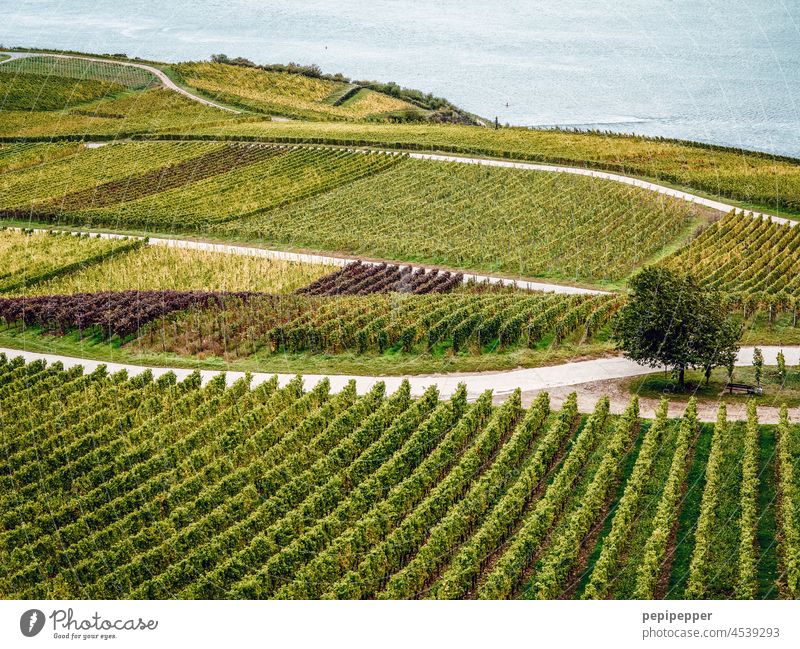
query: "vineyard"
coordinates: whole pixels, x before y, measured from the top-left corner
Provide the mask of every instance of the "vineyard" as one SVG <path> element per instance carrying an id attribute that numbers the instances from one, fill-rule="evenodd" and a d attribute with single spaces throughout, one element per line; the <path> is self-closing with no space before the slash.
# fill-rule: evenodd
<path id="1" fill-rule="evenodd" d="M 302 75 L 268 71 L 260 69 L 215 63 L 183 63 L 172 67 L 186 84 L 203 92 L 216 100 L 257 112 L 280 115 L 298 119 L 325 120 L 355 120 L 400 111 L 414 109 L 412 105 L 402 100 L 369 90 L 363 90 L 349 100 L 339 102 L 349 88 L 347 84 Z"/>
<path id="2" fill-rule="evenodd" d="M 154 143 L 116 144 L 82 151 L 72 156 L 4 175 L 0 182 L 0 211 L 9 219 L 33 218 L 39 221 L 170 230 L 198 230 L 212 223 L 224 222 L 254 212 L 278 208 L 379 172 L 400 162 L 402 158 L 390 155 L 245 144 L 199 143 Z"/>
<path id="3" fill-rule="evenodd" d="M 42 76 L 35 74 L 14 73 L 6 69 L 9 64 L 2 64 L 0 68 L 0 97 L 2 97 L 2 111 L 54 111 L 89 102 L 123 92 L 126 88 L 118 83 L 90 80 L 79 80 Z"/>
<path id="4" fill-rule="evenodd" d="M 121 85 L 129 88 L 138 89 L 144 88 L 157 82 L 153 74 L 142 68 L 110 62 L 72 58 L 65 58 L 46 56 L 31 56 L 16 59 L 3 64 L 0 68 L 0 73 L 37 75 L 48 77 L 48 82 L 58 78 L 99 81 Z"/>
<path id="5" fill-rule="evenodd" d="M 457 352 L 477 354 L 520 347 L 539 348 L 557 345 L 568 339 L 577 343 L 589 342 L 603 329 L 621 302 L 613 296 L 577 296 L 495 291 L 484 293 L 377 294 L 323 298 L 300 295 L 253 297 L 245 304 L 228 303 L 224 309 L 191 310 L 155 323 L 145 329 L 138 342 L 145 349 L 190 354 L 212 354 L 228 358 L 246 357 L 259 352 L 274 353 L 310 352 L 332 354 L 348 352 L 360 354 L 406 353 Z"/>
<path id="6" fill-rule="evenodd" d="M 160 172 L 217 150 L 225 145 L 214 143 L 202 144 L 188 143 L 178 146 L 168 143 L 131 143 L 127 144 L 112 144 L 97 148 L 81 148 L 71 155 L 58 157 L 40 164 L 28 165 L 0 177 L 0 208 L 9 216 L 21 216 L 35 211 L 37 206 L 44 204 L 58 204 L 67 198 L 80 194 L 91 198 L 99 187 L 111 183 L 112 187 L 149 172 Z M 44 152 L 48 152 L 51 145 L 35 145 Z"/>
<path id="7" fill-rule="evenodd" d="M 5 173 L 28 167 L 32 167 L 77 153 L 82 148 L 80 144 L 72 143 L 32 144 L 24 143 L 22 144 L 0 144 L 0 173 Z"/>
<path id="8" fill-rule="evenodd" d="M 699 213 L 688 204 L 675 202 L 647 191 L 586 177 L 413 160 L 408 160 L 387 171 L 284 209 L 259 214 L 226 224 L 220 231 L 232 235 L 350 253 L 517 274 L 530 277 L 554 277 L 585 282 L 618 281 L 668 245 L 688 234 L 699 221 Z"/>
<path id="9" fill-rule="evenodd" d="M 215 304 L 220 306 L 230 298 L 245 303 L 252 297 L 249 293 L 226 293 L 202 291 L 131 291 L 113 292 L 108 291 L 86 294 L 62 295 L 50 295 L 30 297 L 0 298 L 0 319 L 8 324 L 22 323 L 26 326 L 37 326 L 53 332 L 62 333 L 75 329 L 82 331 L 99 329 L 102 335 L 124 338 L 138 332 L 141 327 L 166 314 L 198 307 L 203 308 Z"/>
<path id="10" fill-rule="evenodd" d="M 412 267 L 383 264 L 371 265 L 356 261 L 338 270 L 319 278 L 310 284 L 298 290 L 300 294 L 319 296 L 352 295 L 362 295 L 378 293 L 411 293 L 415 294 L 444 293 L 452 290 L 463 282 L 463 274 L 422 268 L 413 269 Z"/>
<path id="11" fill-rule="evenodd" d="M 329 273 L 330 267 L 318 265 L 287 262 L 266 258 L 149 245 L 80 268 L 74 272 L 26 287 L 26 295 L 44 295 L 90 293 L 102 291 L 145 290 L 205 290 L 235 292 L 248 291 L 271 293 L 290 293 Z"/>
<path id="12" fill-rule="evenodd" d="M 45 233 L 33 234 L 15 231 L 0 231 L 0 257 L 3 263 L 0 272 L 0 293 L 27 293 L 30 288 L 40 283 L 51 281 L 92 265 L 138 249 L 142 242 L 122 239 L 102 239 L 98 237 L 78 236 L 67 234 Z"/>
<path id="13" fill-rule="evenodd" d="M 176 130 L 187 131 L 193 128 L 211 128 L 236 118 L 235 114 L 203 105 L 171 90 L 157 87 L 100 99 L 92 102 L 76 105 L 57 112 L 41 110 L 4 110 L 0 119 L 0 138 L 37 138 L 48 140 L 53 137 L 66 136 L 81 138 L 96 136 L 107 139 L 137 134 Z M 65 80 L 71 85 L 75 85 L 75 80 Z M 2 69 L 6 64 L 0 65 L 0 79 Z"/>
<path id="14" fill-rule="evenodd" d="M 800 297 L 800 228 L 777 224 L 765 219 L 754 219 L 748 216 L 732 213 L 703 230 L 702 234 L 664 261 L 669 268 L 691 273 L 713 287 L 736 296 L 739 301 L 762 307 L 795 308 Z"/>
<path id="15" fill-rule="evenodd" d="M 490 391 L 469 403 L 463 388 L 444 401 L 434 387 L 413 398 L 406 383 L 391 395 L 380 384 L 358 396 L 353 383 L 333 394 L 326 380 L 304 388 L 300 377 L 280 385 L 275 378 L 253 386 L 247 378 L 228 385 L 221 376 L 203 385 L 196 373 L 179 383 L 169 374 L 155 381 L 147 372 L 133 378 L 99 369 L 93 373 L 0 357 L 0 415 L 4 432 L 0 471 L 2 486 L 0 593 L 4 598 L 376 598 L 758 598 L 797 597 L 799 554 L 797 529 L 800 428 L 784 415 L 779 426 L 759 426 L 755 407 L 746 422 L 728 422 L 723 405 L 716 425 L 699 424 L 692 401 L 680 421 L 667 419 L 665 404 L 654 421 L 640 419 L 635 398 L 621 416 L 610 415 L 608 399 L 601 397 L 590 415 L 580 415 L 573 394 L 557 410 L 543 393 L 524 409 L 518 391 L 494 406 Z"/>
<path id="16" fill-rule="evenodd" d="M 125 226 L 142 226 L 172 230 L 197 230 L 256 212 L 283 207 L 311 196 L 377 173 L 395 164 L 400 158 L 380 153 L 368 154 L 339 151 L 261 147 L 259 151 L 263 159 L 205 179 L 179 186 L 166 191 L 102 208 L 76 211 L 65 218 L 84 224 L 109 224 Z"/>
<path id="17" fill-rule="evenodd" d="M 597 133 L 583 133 L 551 129 L 507 128 L 495 129 L 461 126 L 442 127 L 431 124 L 378 124 L 279 122 L 224 123 L 211 127 L 200 126 L 184 131 L 193 137 L 204 135 L 211 137 L 240 137 L 297 143 L 321 144 L 325 143 L 349 146 L 382 146 L 411 150 L 440 151 L 581 166 L 645 177 L 694 189 L 724 198 L 759 204 L 770 210 L 787 210 L 794 213 L 800 212 L 800 165 L 795 159 L 775 158 L 769 155 L 686 142 L 677 142 L 655 138 Z"/>

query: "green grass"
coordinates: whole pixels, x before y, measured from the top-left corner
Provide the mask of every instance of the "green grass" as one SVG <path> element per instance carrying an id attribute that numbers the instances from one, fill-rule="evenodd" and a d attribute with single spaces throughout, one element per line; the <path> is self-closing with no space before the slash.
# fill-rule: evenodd
<path id="1" fill-rule="evenodd" d="M 683 392 L 678 392 L 675 380 L 670 376 L 665 377 L 664 372 L 658 372 L 626 380 L 624 384 L 627 390 L 644 398 L 659 398 L 666 395 L 673 401 L 687 401 L 693 395 L 700 401 L 715 402 L 722 400 L 729 403 L 745 403 L 754 398 L 759 405 L 776 407 L 785 404 L 789 407 L 800 406 L 800 371 L 796 368 L 789 368 L 786 382 L 781 386 L 775 366 L 765 366 L 762 380 L 763 396 L 751 396 L 744 394 L 731 394 L 726 390 L 727 382 L 727 371 L 723 368 L 714 369 L 708 386 L 705 385 L 704 377 L 700 371 L 687 371 L 686 376 L 687 385 Z M 733 382 L 756 385 L 753 367 L 736 367 L 734 373 Z"/>

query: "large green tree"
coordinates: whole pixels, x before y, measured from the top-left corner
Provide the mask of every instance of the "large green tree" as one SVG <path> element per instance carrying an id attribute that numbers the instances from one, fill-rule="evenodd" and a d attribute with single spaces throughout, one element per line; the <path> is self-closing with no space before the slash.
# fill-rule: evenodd
<path id="1" fill-rule="evenodd" d="M 614 328 L 617 345 L 628 359 L 653 367 L 668 367 L 673 369 L 682 389 L 685 382 L 686 368 L 703 368 L 707 381 L 712 369 L 717 366 L 725 366 L 732 362 L 738 351 L 739 328 L 730 317 L 722 297 L 718 292 L 704 288 L 693 277 L 658 267 L 648 267 L 640 272 L 629 281 L 629 299 L 616 318 Z"/>

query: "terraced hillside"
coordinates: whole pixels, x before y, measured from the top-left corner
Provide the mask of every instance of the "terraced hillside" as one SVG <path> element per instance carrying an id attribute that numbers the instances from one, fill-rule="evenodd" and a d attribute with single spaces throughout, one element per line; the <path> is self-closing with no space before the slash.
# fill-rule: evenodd
<path id="1" fill-rule="evenodd" d="M 183 63 L 171 67 L 184 83 L 217 100 L 253 111 L 301 119 L 311 119 L 356 120 L 368 118 L 379 118 L 402 111 L 417 110 L 414 106 L 402 100 L 367 89 L 358 90 L 348 84 L 296 74 L 273 72 L 255 68 L 213 63 Z"/>
<path id="2" fill-rule="evenodd" d="M 315 598 L 798 597 L 798 488 L 796 470 L 800 429 L 785 418 L 778 426 L 759 426 L 754 408 L 747 424 L 729 424 L 722 409 L 716 427 L 697 424 L 692 403 L 682 420 L 640 420 L 635 399 L 622 417 L 608 415 L 608 400 L 602 397 L 591 415 L 578 415 L 574 396 L 552 413 L 545 393 L 523 410 L 518 392 L 496 406 L 488 392 L 469 404 L 463 390 L 442 401 L 434 388 L 413 399 L 406 384 L 389 396 L 381 385 L 358 397 L 352 384 L 334 395 L 325 380 L 307 391 L 299 378 L 281 386 L 273 379 L 257 386 L 215 379 L 202 387 L 196 374 L 180 383 L 169 377 L 91 374 L 0 357 L 0 417 L 5 432 L 0 467 L 2 491 L 0 595 L 27 598 Z"/>
<path id="3" fill-rule="evenodd" d="M 680 237 L 685 236 L 701 221 L 700 213 L 690 205 L 616 183 L 577 176 L 416 160 L 407 160 L 388 171 L 296 204 L 288 209 L 262 213 L 227 223 L 220 231 L 227 234 L 306 247 L 491 271 L 499 271 L 529 277 L 554 277 L 580 282 L 618 281 Z"/>
<path id="4" fill-rule="evenodd" d="M 115 62 L 40 55 L 38 56 L 27 56 L 9 61 L 0 66 L 0 74 L 11 74 L 15 76 L 22 74 L 46 77 L 48 82 L 58 82 L 64 79 L 88 80 L 111 83 L 134 89 L 141 89 L 157 83 L 156 76 L 144 69 L 128 65 L 121 65 Z"/>
<path id="5" fill-rule="evenodd" d="M 0 177 L 0 214 L 10 220 L 163 232 L 186 232 L 265 243 L 287 245 L 534 277 L 548 277 L 581 282 L 616 282 L 691 232 L 704 218 L 695 207 L 642 189 L 585 177 L 415 160 L 398 155 L 332 148 L 294 147 L 247 143 L 153 141 L 121 143 L 81 150 L 47 161 L 54 145 L 40 144 L 44 160 L 39 164 L 19 164 L 19 168 Z M 20 155 L 33 159 L 29 145 L 17 145 Z"/>
<path id="6" fill-rule="evenodd" d="M 0 269 L 0 293 L 25 292 L 32 286 L 59 278 L 89 266 L 138 249 L 142 245 L 142 241 L 118 239 L 104 239 L 86 236 L 74 236 L 67 234 L 33 234 L 11 231 L 0 231 L 0 258 L 2 262 Z"/>
<path id="7" fill-rule="evenodd" d="M 748 296 L 756 301 L 767 298 L 778 298 L 795 303 L 800 296 L 800 228 L 774 223 L 766 219 L 754 219 L 748 216 L 732 213 L 705 229 L 702 234 L 664 261 L 668 267 L 691 273 L 712 286 L 726 292 L 740 296 Z"/>
<path id="8" fill-rule="evenodd" d="M 796 159 L 776 158 L 764 154 L 686 142 L 676 142 L 662 139 L 599 133 L 519 128 L 492 129 L 479 127 L 453 126 L 442 127 L 432 124 L 383 124 L 247 122 L 191 129 L 191 138 L 203 134 L 210 137 L 247 137 L 272 141 L 340 144 L 347 146 L 386 146 L 398 149 L 452 152 L 562 164 L 614 171 L 678 185 L 724 198 L 761 206 L 768 211 L 785 210 L 795 215 L 800 214 L 800 165 Z"/>

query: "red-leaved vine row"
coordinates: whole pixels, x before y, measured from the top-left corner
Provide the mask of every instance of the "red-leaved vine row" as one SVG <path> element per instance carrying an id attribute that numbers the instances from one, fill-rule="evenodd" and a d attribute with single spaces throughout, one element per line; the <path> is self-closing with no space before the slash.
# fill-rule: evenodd
<path id="1" fill-rule="evenodd" d="M 414 269 L 408 266 L 387 265 L 386 263 L 375 265 L 363 263 L 359 260 L 316 280 L 306 287 L 299 289 L 296 293 L 320 296 L 347 295 L 360 295 L 395 292 L 416 294 L 441 293 L 450 291 L 463 282 L 463 274 L 420 268 Z"/>

